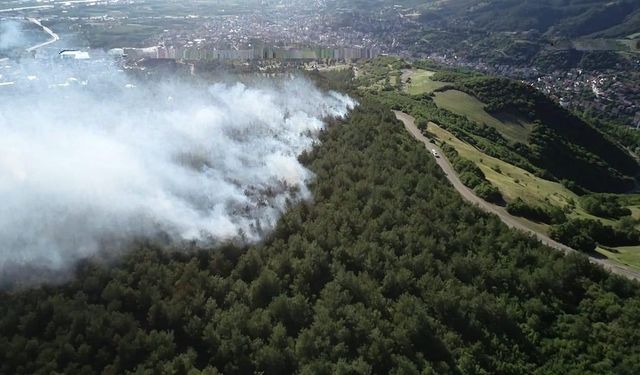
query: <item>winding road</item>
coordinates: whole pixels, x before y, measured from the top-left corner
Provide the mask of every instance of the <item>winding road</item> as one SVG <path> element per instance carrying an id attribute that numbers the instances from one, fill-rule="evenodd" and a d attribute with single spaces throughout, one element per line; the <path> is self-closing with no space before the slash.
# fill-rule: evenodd
<path id="1" fill-rule="evenodd" d="M 27 18 L 30 22 L 40 27 L 46 33 L 52 38 L 47 41 L 28 48 L 25 51 L 30 52 L 48 45 L 54 43 L 60 39 L 58 35 L 55 33 L 49 28 L 45 26 L 38 20 L 34 18 L 28 17 L 30 18 Z"/>
<path id="2" fill-rule="evenodd" d="M 423 143 L 429 151 L 434 150 L 438 153 L 440 157 L 435 158 L 436 162 L 444 172 L 446 177 L 453 186 L 461 195 L 466 200 L 476 205 L 484 211 L 496 215 L 508 226 L 534 236 L 543 244 L 567 254 L 572 253 L 583 253 L 560 243 L 552 239 L 545 234 L 534 230 L 528 227 L 519 219 L 508 213 L 504 207 L 498 206 L 487 202 L 480 198 L 470 189 L 463 184 L 452 166 L 446 158 L 439 147 L 429 141 L 415 125 L 415 119 L 411 116 L 403 112 L 398 111 L 394 111 L 396 118 L 402 122 L 409 133 L 417 140 Z M 632 280 L 636 280 L 640 281 L 640 272 L 616 263 L 611 260 L 588 256 L 591 263 L 599 265 L 611 272 Z"/>

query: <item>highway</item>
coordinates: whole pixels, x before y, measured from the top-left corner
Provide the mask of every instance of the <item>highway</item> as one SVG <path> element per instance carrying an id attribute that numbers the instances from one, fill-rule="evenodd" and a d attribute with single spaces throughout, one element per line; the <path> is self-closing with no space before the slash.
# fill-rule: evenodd
<path id="1" fill-rule="evenodd" d="M 470 189 L 463 184 L 452 166 L 438 146 L 430 142 L 417 127 L 413 117 L 403 112 L 398 111 L 394 111 L 396 118 L 402 122 L 409 133 L 417 140 L 423 143 L 429 151 L 434 150 L 441 156 L 435 159 L 449 181 L 464 199 L 476 205 L 484 211 L 498 216 L 505 224 L 511 228 L 516 229 L 535 236 L 541 243 L 566 254 L 575 253 L 585 254 L 560 243 L 552 239 L 545 234 L 534 230 L 526 226 L 521 219 L 515 217 L 507 212 L 505 208 L 487 202 L 480 198 Z M 640 281 L 640 272 L 614 262 L 610 260 L 587 255 L 591 263 L 597 264 L 609 271 L 632 280 Z"/>

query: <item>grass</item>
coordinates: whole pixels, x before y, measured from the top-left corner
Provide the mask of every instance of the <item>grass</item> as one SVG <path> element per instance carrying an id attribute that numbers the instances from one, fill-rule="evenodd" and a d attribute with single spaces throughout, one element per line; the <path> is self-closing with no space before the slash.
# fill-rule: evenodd
<path id="1" fill-rule="evenodd" d="M 434 81 L 430 78 L 437 72 L 426 70 L 418 69 L 408 71 L 403 74 L 403 82 L 407 82 L 407 79 L 411 79 L 410 83 L 405 86 L 405 91 L 411 95 L 416 95 L 433 92 L 435 90 L 448 84 L 447 82 Z"/>
<path id="2" fill-rule="evenodd" d="M 640 270 L 640 246 L 615 247 L 615 248 L 600 246 L 595 250 L 602 255 L 608 258 L 616 261 L 633 269 Z"/>
<path id="3" fill-rule="evenodd" d="M 534 125 L 522 120 L 515 116 L 506 114 L 498 116 L 494 116 L 485 111 L 485 104 L 474 97 L 458 90 L 448 90 L 436 93 L 434 100 L 437 106 L 466 117 L 471 120 L 480 124 L 485 124 L 494 128 L 510 140 L 514 142 L 519 142 L 527 144 L 529 135 Z"/>
<path id="4" fill-rule="evenodd" d="M 462 141 L 446 130 L 433 123 L 429 123 L 428 131 L 455 148 L 461 156 L 475 162 L 491 183 L 498 187 L 507 201 L 512 201 L 519 197 L 529 204 L 538 205 L 550 204 L 562 207 L 568 206 L 578 202 L 578 196 L 560 184 L 537 177 L 525 170 L 483 153 L 471 145 Z"/>
<path id="5" fill-rule="evenodd" d="M 400 83 L 398 78 L 400 77 L 401 73 L 399 68 L 394 66 L 399 60 L 385 57 L 365 62 L 361 64 L 357 65 L 358 74 L 359 88 L 363 90 L 378 91 L 384 90 L 388 86 L 397 90 Z"/>
<path id="6" fill-rule="evenodd" d="M 444 141 L 454 147 L 461 156 L 474 162 L 483 172 L 488 180 L 501 191 L 507 202 L 511 201 L 519 197 L 529 204 L 540 205 L 552 205 L 572 209 L 568 216 L 576 218 L 586 218 L 599 220 L 608 225 L 616 225 L 615 221 L 596 217 L 585 212 L 578 204 L 578 196 L 560 184 L 534 176 L 526 171 L 500 160 L 484 154 L 470 145 L 458 139 L 451 133 L 435 124 L 430 122 L 427 131 L 440 140 Z M 596 251 L 607 258 L 640 271 L 640 245 L 614 248 L 599 246 Z M 532 222 L 523 218 L 516 218 L 529 228 L 541 232 L 548 233 L 549 226 L 544 224 Z M 640 217 L 640 208 L 636 204 L 640 198 L 639 194 L 628 197 L 629 206 L 633 212 L 632 216 L 636 218 Z"/>
<path id="7" fill-rule="evenodd" d="M 616 226 L 617 221 L 594 216 L 583 210 L 579 204 L 579 197 L 559 183 L 543 179 L 534 175 L 527 171 L 496 158 L 486 155 L 471 145 L 457 138 L 451 133 L 431 121 L 428 126 L 428 131 L 441 141 L 444 141 L 454 147 L 461 156 L 474 162 L 482 171 L 490 182 L 499 189 L 506 201 L 509 202 L 519 198 L 531 205 L 560 207 L 569 211 L 568 217 L 599 220 L 606 225 Z M 626 201 L 624 205 L 631 208 L 633 218 L 640 219 L 640 194 L 624 195 Z M 547 227 L 541 226 L 542 231 L 546 231 Z"/>

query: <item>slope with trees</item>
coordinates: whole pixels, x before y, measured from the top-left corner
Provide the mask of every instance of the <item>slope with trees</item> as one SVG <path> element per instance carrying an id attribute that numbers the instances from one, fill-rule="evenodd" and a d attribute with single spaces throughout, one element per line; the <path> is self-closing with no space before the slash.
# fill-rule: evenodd
<path id="1" fill-rule="evenodd" d="M 79 266 L 76 280 L 65 285 L 5 293 L 0 297 L 0 373 L 119 373 L 142 372 L 169 373 L 287 373 L 320 374 L 344 373 L 557 374 L 636 374 L 640 369 L 640 293 L 638 285 L 610 274 L 577 255 L 564 257 L 530 238 L 506 228 L 499 220 L 464 202 L 447 183 L 428 152 L 408 136 L 385 104 L 364 98 L 348 120 L 332 125 L 322 136 L 322 143 L 300 158 L 318 175 L 312 187 L 313 201 L 290 206 L 266 242 L 243 249 L 231 244 L 210 250 L 145 241 L 132 244 L 131 253 L 117 266 L 87 263 Z"/>
<path id="2" fill-rule="evenodd" d="M 637 1 L 629 0 L 576 0 L 572 1 L 558 0 L 512 0 L 488 1 L 480 3 L 473 0 L 451 0 L 439 3 L 437 7 L 430 12 L 424 12 L 422 19 L 427 24 L 436 21 L 462 24 L 467 23 L 481 30 L 497 32 L 506 31 L 525 31 L 534 30 L 539 33 L 544 33 L 566 37 L 576 37 L 592 35 L 611 36 L 625 36 L 637 31 L 640 24 L 640 5 Z"/>
<path id="3" fill-rule="evenodd" d="M 622 192 L 630 190 L 633 186 L 633 176 L 637 173 L 638 165 L 631 155 L 601 132 L 580 118 L 564 109 L 533 88 L 524 84 L 506 79 L 464 74 L 444 73 L 440 76 L 436 75 L 434 79 L 453 81 L 453 86 L 440 88 L 441 91 L 453 88 L 469 93 L 486 104 L 485 111 L 498 115 L 505 112 L 522 117 L 536 124 L 529 136 L 529 145 L 517 145 L 520 153 L 528 158 L 530 162 L 561 180 L 570 180 L 589 190 L 603 192 Z"/>

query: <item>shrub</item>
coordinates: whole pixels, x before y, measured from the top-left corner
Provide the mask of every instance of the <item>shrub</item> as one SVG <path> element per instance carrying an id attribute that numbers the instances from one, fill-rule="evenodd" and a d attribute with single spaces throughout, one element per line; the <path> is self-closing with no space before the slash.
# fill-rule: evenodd
<path id="1" fill-rule="evenodd" d="M 503 203 L 503 198 L 500 192 L 496 187 L 485 181 L 476 186 L 473 190 L 478 196 L 486 201 L 494 203 Z"/>
<path id="2" fill-rule="evenodd" d="M 526 203 L 521 199 L 519 198 L 514 201 L 507 204 L 506 208 L 509 213 L 513 215 L 523 217 L 533 221 L 538 222 L 551 223 L 551 217 L 548 211 L 541 207 L 537 206 L 531 206 Z"/>
<path id="3" fill-rule="evenodd" d="M 573 219 L 564 223 L 552 226 L 550 233 L 551 238 L 576 249 L 582 251 L 594 251 L 597 243 L 609 246 L 622 246 L 637 245 L 640 241 L 640 232 L 634 229 L 623 230 L 606 225 L 597 220 L 583 219 Z"/>
<path id="4" fill-rule="evenodd" d="M 631 216 L 631 210 L 621 205 L 619 199 L 615 195 L 597 194 L 592 195 L 586 196 L 581 199 L 581 206 L 589 213 L 596 216 L 607 218 L 613 218 L 617 219 L 624 216 Z"/>

